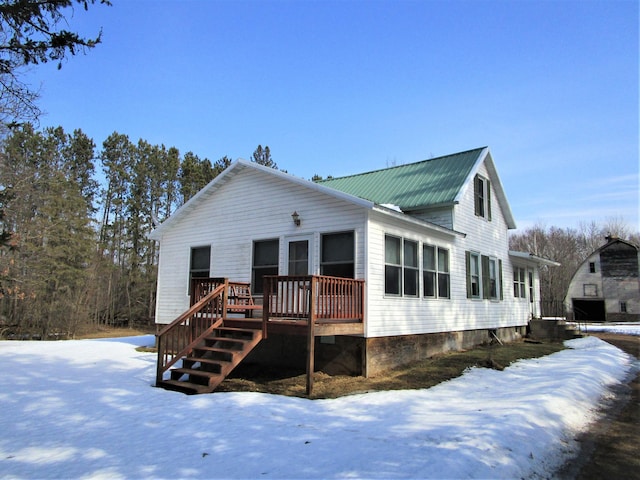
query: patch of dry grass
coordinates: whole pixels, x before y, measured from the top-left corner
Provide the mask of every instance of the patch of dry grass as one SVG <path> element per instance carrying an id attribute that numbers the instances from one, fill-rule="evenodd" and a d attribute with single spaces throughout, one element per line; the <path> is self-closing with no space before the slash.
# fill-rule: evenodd
<path id="1" fill-rule="evenodd" d="M 441 355 L 393 369 L 375 377 L 366 378 L 361 376 L 331 376 L 318 371 L 314 375 L 314 386 L 312 398 L 335 398 L 347 395 L 374 391 L 428 388 L 442 382 L 459 376 L 468 368 L 476 366 L 502 369 L 520 359 L 536 358 L 554 353 L 565 348 L 559 343 L 537 343 L 517 342 L 503 345 L 484 346 L 461 352 L 454 352 Z M 252 391 L 302 397 L 306 397 L 306 375 L 302 372 L 293 370 L 288 372 L 274 368 L 266 369 L 256 365 L 241 365 L 218 387 L 217 391 Z"/>

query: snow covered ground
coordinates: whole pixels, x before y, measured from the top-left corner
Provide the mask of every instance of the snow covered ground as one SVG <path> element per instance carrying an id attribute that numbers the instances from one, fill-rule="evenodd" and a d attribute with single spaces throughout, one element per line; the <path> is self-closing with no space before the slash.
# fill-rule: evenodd
<path id="1" fill-rule="evenodd" d="M 566 342 L 570 348 L 543 358 L 517 362 L 502 372 L 473 367 L 462 376 L 429 389 L 370 393 L 329 400 L 311 400 L 256 393 L 216 393 L 211 395 L 189 396 L 154 388 L 155 354 L 135 352 L 135 346 L 152 344 L 153 336 L 115 339 L 49 342 L 0 342 L 0 358 L 3 374 L 0 378 L 0 478 L 10 478 L 456 478 L 547 478 L 578 450 L 574 437 L 595 419 L 597 404 L 612 395 L 610 390 L 639 367 L 635 359 L 594 336 Z"/>
<path id="2" fill-rule="evenodd" d="M 591 332 L 604 332 L 621 334 L 632 335 L 640 336 L 640 324 L 636 323 L 611 323 L 607 324 L 603 323 L 593 323 L 585 325 L 581 324 L 582 331 Z"/>

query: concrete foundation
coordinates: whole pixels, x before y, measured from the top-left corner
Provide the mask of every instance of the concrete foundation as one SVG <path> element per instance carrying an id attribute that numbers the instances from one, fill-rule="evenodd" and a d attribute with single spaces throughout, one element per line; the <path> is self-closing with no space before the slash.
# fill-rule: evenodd
<path id="1" fill-rule="evenodd" d="M 315 362 L 316 371 L 321 371 L 331 375 L 352 375 L 375 376 L 391 368 L 451 351 L 459 351 L 490 342 L 495 336 L 505 343 L 515 341 L 525 336 L 526 326 L 490 329 L 403 336 L 370 338 L 344 336 L 326 337 L 316 337 Z M 247 362 L 273 367 L 277 367 L 305 371 L 306 359 L 306 336 L 272 335 L 263 340 L 247 358 Z"/>

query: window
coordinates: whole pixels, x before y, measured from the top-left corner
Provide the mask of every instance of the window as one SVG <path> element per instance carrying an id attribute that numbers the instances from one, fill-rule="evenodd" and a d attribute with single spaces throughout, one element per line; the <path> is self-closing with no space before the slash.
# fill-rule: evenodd
<path id="1" fill-rule="evenodd" d="M 524 268 L 518 267 L 514 267 L 513 271 L 514 287 L 514 298 L 526 298 L 526 273 Z"/>
<path id="2" fill-rule="evenodd" d="M 350 278 L 355 278 L 355 267 L 354 254 L 355 250 L 354 237 L 354 232 L 340 232 L 342 233 L 323 234 L 321 241 L 321 260 L 320 271 L 322 275 Z"/>
<path id="3" fill-rule="evenodd" d="M 429 245 L 423 245 L 423 296 L 436 298 L 436 280 L 437 276 L 436 265 L 436 247 Z"/>
<path id="4" fill-rule="evenodd" d="M 597 286 L 596 284 L 583 284 L 583 295 L 586 296 L 596 296 L 598 295 Z"/>
<path id="5" fill-rule="evenodd" d="M 253 294 L 264 294 L 263 275 L 278 275 L 279 242 L 276 238 L 275 240 L 255 241 L 253 247 L 252 285 Z"/>
<path id="6" fill-rule="evenodd" d="M 450 286 L 449 263 L 449 251 L 445 249 L 439 248 L 438 249 L 438 298 L 450 298 Z"/>
<path id="7" fill-rule="evenodd" d="M 535 298 L 534 297 L 534 276 L 533 271 L 529 269 L 528 271 L 529 289 L 529 299 L 530 303 L 534 303 Z"/>
<path id="8" fill-rule="evenodd" d="M 620 313 L 627 313 L 627 302 L 625 301 L 621 301 L 620 304 Z"/>
<path id="9" fill-rule="evenodd" d="M 308 275 L 309 263 L 309 240 L 302 240 L 300 241 L 293 241 L 289 242 L 288 271 L 288 275 Z"/>
<path id="10" fill-rule="evenodd" d="M 419 280 L 418 249 L 418 242 L 408 240 L 404 240 L 403 272 L 403 276 L 404 280 L 403 284 L 404 290 L 404 295 L 409 296 L 418 296 Z"/>
<path id="11" fill-rule="evenodd" d="M 401 238 L 385 235 L 385 294 L 394 295 L 401 295 L 401 273 L 402 269 L 401 260 Z"/>
<path id="12" fill-rule="evenodd" d="M 425 244 L 423 246 L 423 296 L 431 298 L 450 298 L 449 260 L 449 254 L 448 250 Z"/>
<path id="13" fill-rule="evenodd" d="M 592 273 L 596 273 L 596 269 L 595 262 L 589 262 L 589 272 Z"/>
<path id="14" fill-rule="evenodd" d="M 498 298 L 499 292 L 498 269 L 498 261 L 493 258 L 488 258 L 488 298 L 495 300 L 499 299 Z"/>
<path id="15" fill-rule="evenodd" d="M 466 252 L 467 283 L 467 298 L 481 298 L 481 286 L 480 260 L 480 256 L 478 253 L 470 252 Z"/>
<path id="16" fill-rule="evenodd" d="M 190 278 L 206 278 L 210 277 L 210 253 L 211 249 L 210 245 L 205 247 L 199 247 L 191 248 L 190 271 Z"/>
<path id="17" fill-rule="evenodd" d="M 489 180 L 478 175 L 475 176 L 474 183 L 474 207 L 475 215 L 491 221 L 491 193 Z"/>

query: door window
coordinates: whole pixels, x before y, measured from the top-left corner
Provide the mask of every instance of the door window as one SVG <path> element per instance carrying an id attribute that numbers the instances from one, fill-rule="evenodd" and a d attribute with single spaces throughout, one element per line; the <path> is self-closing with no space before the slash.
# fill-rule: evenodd
<path id="1" fill-rule="evenodd" d="M 309 240 L 301 240 L 299 241 L 293 241 L 289 242 L 289 249 L 288 272 L 289 275 L 308 275 L 309 253 Z"/>

